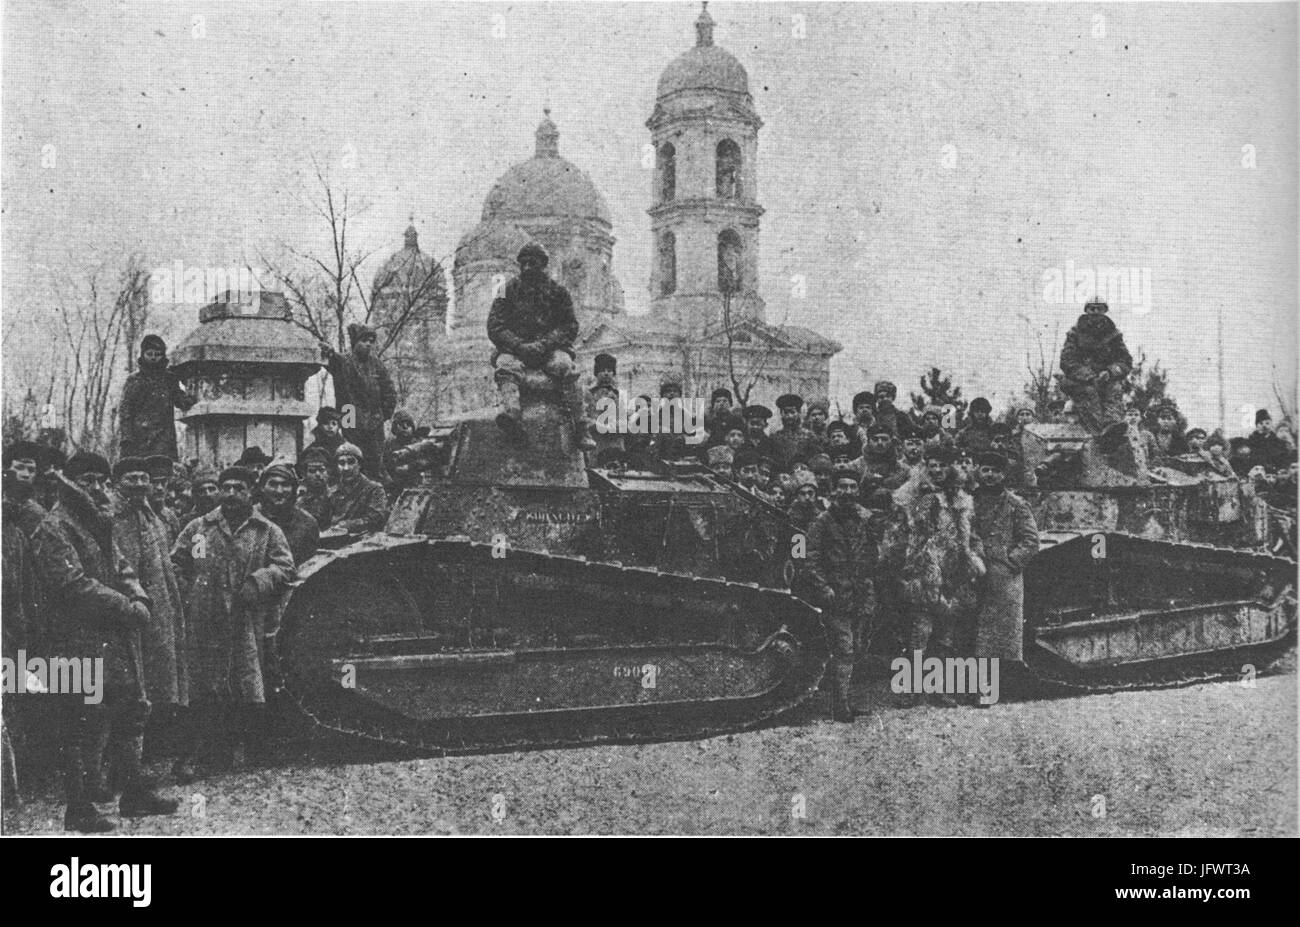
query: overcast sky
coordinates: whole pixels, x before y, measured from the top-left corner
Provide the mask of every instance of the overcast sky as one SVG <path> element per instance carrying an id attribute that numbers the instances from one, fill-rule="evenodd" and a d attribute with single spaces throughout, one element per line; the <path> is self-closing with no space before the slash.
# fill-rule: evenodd
<path id="1" fill-rule="evenodd" d="M 1044 299 L 1044 275 L 1054 268 L 1114 266 L 1150 271 L 1150 307 L 1111 307 L 1129 342 L 1173 368 L 1173 390 L 1195 422 L 1217 422 L 1216 313 L 1225 315 L 1227 405 L 1234 430 L 1243 404 L 1275 406 L 1272 383 L 1295 390 L 1297 293 L 1297 76 L 1295 4 L 970 5 L 714 3 L 715 39 L 743 62 L 760 116 L 761 281 L 770 320 L 809 325 L 846 346 L 832 368 L 834 396 L 846 401 L 866 377 L 895 378 L 906 391 L 932 362 L 954 371 L 968 394 L 1006 399 L 1019 389 L 1036 332 L 1063 335 L 1080 308 Z M 231 265 L 282 240 L 319 248 L 322 228 L 297 199 L 313 152 L 370 207 L 354 231 L 362 248 L 395 251 L 412 213 L 425 250 L 447 262 L 458 238 L 476 223 L 489 187 L 511 164 L 530 156 L 543 103 L 551 104 L 563 155 L 588 172 L 612 208 L 616 269 L 633 312 L 648 305 L 650 177 L 642 158 L 658 73 L 693 42 L 698 4 L 27 3 L 3 5 L 3 294 L 7 353 L 40 334 L 50 275 L 139 249 L 156 265 Z M 791 298 L 794 275 L 807 279 L 807 298 Z M 46 145 L 54 145 L 54 166 L 41 164 Z"/>

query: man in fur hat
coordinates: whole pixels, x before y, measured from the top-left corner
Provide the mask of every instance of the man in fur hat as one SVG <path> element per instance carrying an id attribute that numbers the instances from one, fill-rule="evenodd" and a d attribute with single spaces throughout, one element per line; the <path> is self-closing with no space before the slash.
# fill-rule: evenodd
<path id="1" fill-rule="evenodd" d="M 323 342 L 321 350 L 334 381 L 335 402 L 341 413 L 344 438 L 362 449 L 366 475 L 382 483 L 386 481 L 383 466 L 384 424 L 396 410 L 397 396 L 393 382 L 384 364 L 375 354 L 377 334 L 369 325 L 349 324 L 347 331 L 352 348 L 350 355 L 342 355 Z"/>
<path id="2" fill-rule="evenodd" d="M 338 410 L 331 406 L 322 406 L 317 413 L 317 423 L 312 430 L 313 442 L 304 449 L 304 453 L 309 450 L 318 449 L 324 451 L 330 463 L 331 472 L 333 465 L 333 457 L 338 448 L 345 440 L 342 433 L 341 416 Z"/>
<path id="3" fill-rule="evenodd" d="M 551 279 L 545 270 L 550 258 L 543 247 L 531 242 L 521 249 L 517 257 L 520 273 L 506 284 L 504 292 L 493 301 L 487 322 L 487 333 L 495 348 L 491 361 L 503 408 L 497 420 L 502 429 L 518 434 L 522 426 L 519 390 L 527 370 L 543 371 L 557 384 L 565 397 L 577 444 L 582 451 L 596 450 L 588 429 L 575 360 L 574 345 L 579 329 L 570 295 L 564 286 Z"/>
<path id="4" fill-rule="evenodd" d="M 957 446 L 974 454 L 979 454 L 990 449 L 991 445 L 990 430 L 993 424 L 991 418 L 991 404 L 985 397 L 977 397 L 968 406 L 969 418 L 955 436 L 955 442 Z"/>
<path id="5" fill-rule="evenodd" d="M 186 411 L 197 402 L 197 398 L 188 394 L 175 374 L 169 370 L 165 343 L 159 336 L 151 334 L 144 337 L 136 372 L 127 377 L 119 409 L 119 455 L 123 457 L 145 457 L 157 454 L 176 460 L 178 456 L 173 407 Z"/>
<path id="6" fill-rule="evenodd" d="M 84 694 L 60 694 L 60 734 L 67 800 L 64 828 L 85 832 L 107 832 L 115 825 L 98 812 L 94 802 L 106 799 L 101 763 L 106 743 L 115 782 L 121 789 L 120 815 L 129 816 L 175 813 L 178 802 L 159 797 L 145 780 L 141 768 L 143 737 L 150 708 L 146 695 L 140 633 L 151 625 L 150 599 L 114 543 L 113 506 L 106 490 L 113 471 L 101 455 L 81 451 L 68 461 L 63 476 L 56 476 L 60 491 L 58 503 L 34 532 L 32 550 L 43 597 L 50 653 L 65 658 L 103 659 L 101 699 L 92 704 Z M 147 485 L 147 472 L 141 469 L 142 485 Z"/>
<path id="7" fill-rule="evenodd" d="M 1062 391 L 1073 400 L 1075 413 L 1080 424 L 1095 435 L 1123 419 L 1123 397 L 1126 380 L 1133 368 L 1133 362 L 1122 335 L 1109 317 L 1107 303 L 1097 300 L 1086 304 L 1084 312 L 1067 334 L 1060 358 Z"/>

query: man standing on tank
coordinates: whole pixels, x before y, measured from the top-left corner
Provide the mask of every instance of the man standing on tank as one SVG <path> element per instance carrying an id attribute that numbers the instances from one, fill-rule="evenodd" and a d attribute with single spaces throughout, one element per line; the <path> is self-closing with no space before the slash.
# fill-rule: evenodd
<path id="1" fill-rule="evenodd" d="M 527 371 L 538 370 L 548 375 L 561 389 L 571 419 L 575 440 L 581 450 L 592 451 L 597 446 L 588 433 L 583 396 L 579 386 L 573 346 L 580 330 L 570 295 L 564 286 L 552 280 L 545 271 L 550 257 L 539 244 L 530 243 L 521 248 L 517 258 L 521 273 L 506 284 L 503 294 L 494 300 L 487 323 L 487 333 L 495 348 L 492 360 L 503 409 L 496 421 L 503 429 L 517 434 L 521 432 L 520 386 Z"/>

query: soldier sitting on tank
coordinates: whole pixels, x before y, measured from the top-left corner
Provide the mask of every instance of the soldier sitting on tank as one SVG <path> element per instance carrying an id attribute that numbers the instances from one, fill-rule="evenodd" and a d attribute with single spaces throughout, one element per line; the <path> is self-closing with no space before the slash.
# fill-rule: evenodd
<path id="1" fill-rule="evenodd" d="M 390 423 L 391 435 L 385 440 L 383 448 L 384 469 L 392 481 L 391 491 L 395 498 L 402 490 L 418 485 L 420 481 L 419 461 L 412 459 L 404 459 L 400 463 L 396 452 L 415 443 L 419 438 L 413 416 L 404 409 L 398 409 L 393 413 Z"/>
<path id="2" fill-rule="evenodd" d="M 574 355 L 574 345 L 579 329 L 570 294 L 562 285 L 550 279 L 545 269 L 549 259 L 544 249 L 534 242 L 522 247 L 517 258 L 521 274 L 507 283 L 503 294 L 493 302 L 487 323 L 487 333 L 495 348 L 492 359 L 503 408 L 497 419 L 498 426 L 517 435 L 522 434 L 520 389 L 530 371 L 544 373 L 561 389 L 571 416 L 575 440 L 582 451 L 596 450 L 589 433 Z"/>
<path id="3" fill-rule="evenodd" d="M 1073 400 L 1075 413 L 1080 424 L 1094 435 L 1122 420 L 1122 400 L 1126 379 L 1133 370 L 1133 362 L 1122 335 L 1109 317 L 1107 303 L 1095 300 L 1085 305 L 1084 313 L 1068 333 L 1060 357 L 1062 391 Z"/>

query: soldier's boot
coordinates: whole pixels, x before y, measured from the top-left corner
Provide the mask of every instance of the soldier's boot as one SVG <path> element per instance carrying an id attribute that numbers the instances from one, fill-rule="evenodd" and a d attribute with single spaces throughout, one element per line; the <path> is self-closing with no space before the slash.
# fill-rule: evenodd
<path id="1" fill-rule="evenodd" d="M 115 824 L 97 810 L 94 804 L 86 800 L 82 800 L 74 804 L 69 804 L 65 812 L 64 823 L 65 830 L 74 831 L 82 833 L 107 833 L 115 830 Z"/>
<path id="2" fill-rule="evenodd" d="M 502 410 L 496 417 L 496 422 L 500 428 L 513 436 L 523 435 L 522 414 L 520 400 L 520 391 L 519 384 L 513 380 L 501 379 L 497 384 L 501 400 Z"/>
<path id="3" fill-rule="evenodd" d="M 586 417 L 585 399 L 580 389 L 578 380 L 575 378 L 563 385 L 573 427 L 574 439 L 578 449 L 584 452 L 590 452 L 597 450 L 597 445 L 591 435 L 591 423 Z"/>
<path id="4" fill-rule="evenodd" d="M 126 733 L 121 736 L 115 736 L 114 765 L 118 770 L 123 789 L 118 812 L 124 817 L 173 814 L 179 806 L 177 800 L 161 798 L 155 790 L 155 783 L 144 775 L 142 767 L 143 735 L 141 724 L 141 733 Z"/>

